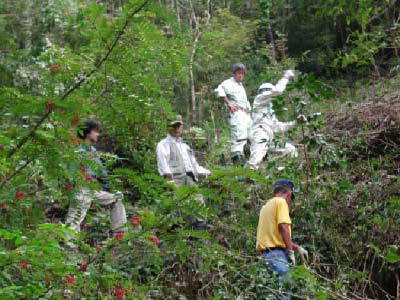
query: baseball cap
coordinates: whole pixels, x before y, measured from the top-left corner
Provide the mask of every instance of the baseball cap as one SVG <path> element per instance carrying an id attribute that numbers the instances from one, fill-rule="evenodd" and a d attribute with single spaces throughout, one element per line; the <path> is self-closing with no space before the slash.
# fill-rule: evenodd
<path id="1" fill-rule="evenodd" d="M 277 187 L 284 186 L 289 187 L 292 191 L 292 199 L 296 198 L 295 197 L 294 192 L 294 185 L 292 181 L 288 179 L 279 179 L 275 181 L 272 187 L 274 190 Z"/>
<path id="2" fill-rule="evenodd" d="M 170 120 L 168 124 L 169 126 L 173 126 L 177 124 L 183 124 L 183 120 L 181 115 L 176 115 L 175 117 Z"/>

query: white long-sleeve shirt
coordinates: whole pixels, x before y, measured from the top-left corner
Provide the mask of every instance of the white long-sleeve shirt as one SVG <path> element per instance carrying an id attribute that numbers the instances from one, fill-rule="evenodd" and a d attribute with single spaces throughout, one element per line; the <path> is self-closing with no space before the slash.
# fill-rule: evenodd
<path id="1" fill-rule="evenodd" d="M 251 110 L 251 107 L 249 101 L 248 101 L 246 92 L 242 83 L 237 81 L 232 77 L 222 82 L 215 90 L 215 93 L 216 91 L 218 97 L 227 97 L 229 100 L 234 106 L 242 108 L 247 110 Z"/>
<path id="2" fill-rule="evenodd" d="M 270 90 L 265 91 L 255 97 L 253 105 L 254 111 L 252 114 L 253 127 L 256 127 L 260 125 L 269 127 L 275 132 L 284 132 L 289 130 L 295 126 L 295 122 L 282 122 L 277 119 L 275 115 L 274 111 L 272 107 L 272 98 L 277 95 L 281 94 L 286 88 L 289 81 L 289 79 L 283 76 L 274 87 Z"/>
<path id="3" fill-rule="evenodd" d="M 158 171 L 161 176 L 168 174 L 173 175 L 168 163 L 170 159 L 170 144 L 173 143 L 177 146 L 182 158 L 184 166 L 186 172 L 192 172 L 203 176 L 207 176 L 211 174 L 209 170 L 199 165 L 196 160 L 192 150 L 187 144 L 183 142 L 182 138 L 172 136 L 167 134 L 167 137 L 159 142 L 156 149 Z"/>

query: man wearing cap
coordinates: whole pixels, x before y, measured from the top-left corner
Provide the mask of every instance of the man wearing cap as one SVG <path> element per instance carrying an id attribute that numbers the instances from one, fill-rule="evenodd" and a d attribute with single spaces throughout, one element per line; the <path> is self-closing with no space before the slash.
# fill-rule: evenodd
<path id="1" fill-rule="evenodd" d="M 183 124 L 182 117 L 178 115 L 176 118 L 169 123 L 169 133 L 166 138 L 160 141 L 157 146 L 156 150 L 158 167 L 158 171 L 160 175 L 172 182 L 177 186 L 185 185 L 192 186 L 198 181 L 198 177 L 207 177 L 212 173 L 198 164 L 195 158 L 193 150 L 182 140 L 183 130 Z"/>
<path id="2" fill-rule="evenodd" d="M 250 152 L 251 152 L 248 164 L 249 169 L 257 170 L 260 166 L 264 158 L 268 152 L 276 154 L 280 157 L 287 156 L 294 158 L 298 156 L 296 147 L 289 143 L 285 143 L 284 147 L 278 147 L 274 142 L 274 133 L 281 132 L 285 132 L 291 129 L 295 126 L 295 122 L 280 122 L 276 117 L 272 105 L 272 98 L 277 95 L 281 94 L 285 89 L 290 79 L 294 77 L 294 71 L 290 70 L 286 70 L 282 79 L 280 79 L 276 85 L 269 83 L 264 83 L 259 87 L 258 94 L 254 99 L 252 117 L 251 144 Z"/>
<path id="3" fill-rule="evenodd" d="M 290 180 L 284 179 L 279 179 L 273 185 L 273 195 L 260 210 L 259 220 L 257 232 L 256 250 L 261 253 L 266 263 L 268 269 L 272 271 L 278 275 L 280 289 L 286 283 L 290 282 L 291 277 L 288 273 L 290 261 L 295 266 L 295 260 L 294 251 L 298 251 L 303 256 L 309 257 L 307 251 L 298 245 L 292 242 L 291 221 L 289 213 L 289 204 L 294 198 L 293 190 L 294 186 Z M 281 296 L 277 299 L 291 299 L 287 296 Z"/>
<path id="4" fill-rule="evenodd" d="M 218 97 L 222 98 L 230 113 L 231 139 L 231 156 L 233 163 L 238 164 L 242 160 L 244 147 L 248 140 L 251 128 L 251 118 L 250 113 L 251 107 L 242 83 L 246 72 L 246 67 L 241 63 L 235 63 L 232 68 L 232 77 L 222 82 L 215 90 Z"/>

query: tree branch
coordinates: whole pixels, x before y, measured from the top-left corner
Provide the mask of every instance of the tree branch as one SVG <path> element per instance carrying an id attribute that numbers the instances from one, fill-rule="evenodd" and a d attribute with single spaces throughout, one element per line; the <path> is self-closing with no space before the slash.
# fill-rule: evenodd
<path id="1" fill-rule="evenodd" d="M 142 5 L 141 5 L 136 9 L 128 16 L 120 30 L 118 31 L 117 35 L 109 48 L 102 58 L 95 64 L 93 69 L 87 73 L 61 96 L 59 100 L 63 100 L 65 99 L 76 90 L 88 79 L 99 69 L 108 58 L 125 32 L 132 18 L 146 6 L 149 0 L 145 0 Z M 35 132 L 51 114 L 51 111 L 49 110 L 41 117 L 35 125 L 19 142 L 8 154 L 8 158 L 12 157 L 29 139 L 33 136 Z"/>
<path id="2" fill-rule="evenodd" d="M 0 184 L 0 188 L 1 188 L 15 176 L 24 169 L 30 164 L 32 160 L 27 160 L 26 162 L 14 171 L 14 173 L 9 176 L 6 176 Z"/>

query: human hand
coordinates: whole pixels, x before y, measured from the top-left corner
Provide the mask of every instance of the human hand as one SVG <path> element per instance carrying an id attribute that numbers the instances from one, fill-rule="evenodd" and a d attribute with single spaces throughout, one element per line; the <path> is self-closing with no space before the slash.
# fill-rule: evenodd
<path id="1" fill-rule="evenodd" d="M 291 246 L 293 248 L 289 249 L 292 250 L 297 251 L 298 250 L 300 246 L 294 243 L 292 243 Z"/>
<path id="2" fill-rule="evenodd" d="M 116 198 L 119 199 L 123 199 L 123 193 L 121 191 L 117 191 L 114 193 Z"/>
<path id="3" fill-rule="evenodd" d="M 296 261 L 294 251 L 292 250 L 287 250 L 287 254 L 289 259 L 289 262 L 292 263 L 293 267 L 294 266 L 296 265 Z"/>
<path id="4" fill-rule="evenodd" d="M 227 104 L 229 111 L 233 113 L 234 112 L 238 111 L 238 108 L 235 106 L 231 104 Z"/>
<path id="5" fill-rule="evenodd" d="M 286 70 L 284 74 L 284 77 L 288 79 L 293 78 L 295 75 L 294 70 Z"/>
<path id="6" fill-rule="evenodd" d="M 309 260 L 309 256 L 308 251 L 304 248 L 300 246 L 298 249 L 298 251 L 301 257 L 302 257 L 307 261 Z"/>
<path id="7" fill-rule="evenodd" d="M 173 178 L 172 174 L 164 174 L 163 177 L 169 181 L 172 181 L 173 179 Z"/>

